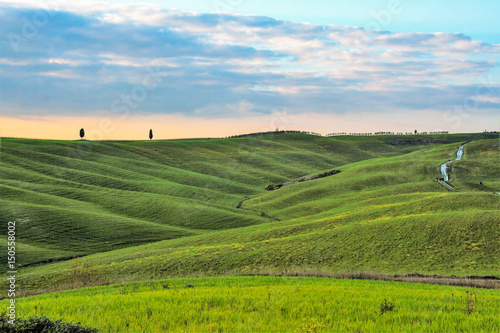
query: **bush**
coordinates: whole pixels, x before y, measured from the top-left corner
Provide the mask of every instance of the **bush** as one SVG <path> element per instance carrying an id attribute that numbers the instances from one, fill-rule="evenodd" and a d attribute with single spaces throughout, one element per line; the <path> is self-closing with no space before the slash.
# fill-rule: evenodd
<path id="1" fill-rule="evenodd" d="M 0 332 L 7 333 L 98 333 L 99 331 L 93 328 L 83 327 L 78 323 L 66 323 L 61 320 L 53 321 L 46 317 L 30 317 L 26 319 L 21 318 L 15 319 L 15 325 L 11 325 L 9 322 L 9 317 L 4 313 L 0 315 Z"/>
<path id="2" fill-rule="evenodd" d="M 379 309 L 380 307 L 380 313 L 381 315 L 385 313 L 386 312 L 393 311 L 395 307 L 395 304 L 391 302 L 388 302 L 387 299 L 383 299 L 385 300 L 380 304 Z"/>

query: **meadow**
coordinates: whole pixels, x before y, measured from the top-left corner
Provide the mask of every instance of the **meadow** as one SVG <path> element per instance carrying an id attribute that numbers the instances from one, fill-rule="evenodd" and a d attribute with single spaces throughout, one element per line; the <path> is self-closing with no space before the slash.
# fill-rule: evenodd
<path id="1" fill-rule="evenodd" d="M 365 331 L 495 331 L 499 325 L 493 314 L 498 311 L 498 291 L 390 282 L 286 277 L 282 275 L 345 276 L 360 274 L 406 275 L 414 273 L 445 276 L 500 276 L 500 198 L 498 133 L 356 137 L 322 137 L 300 134 L 271 134 L 253 138 L 115 142 L 61 141 L 2 139 L 0 166 L 0 216 L 17 223 L 18 276 L 21 312 L 27 316 L 44 314 L 112 332 L 201 331 Z M 450 183 L 460 191 L 452 192 L 436 182 L 441 163 L 454 158 L 458 147 L 468 141 L 463 160 L 452 163 Z M 335 175 L 268 191 L 265 187 L 335 169 L 342 171 Z M 468 313 L 465 300 L 472 292 L 479 299 L 473 312 Z M 395 310 L 381 314 L 379 307 L 384 298 L 395 304 Z M 279 275 L 279 278 L 246 275 Z M 0 244 L 6 247 L 6 237 L 0 238 Z"/>
<path id="2" fill-rule="evenodd" d="M 55 318 L 63 317 L 69 321 L 79 321 L 83 325 L 98 328 L 105 332 L 323 332 L 492 332 L 500 330 L 498 315 L 500 308 L 500 293 L 491 290 L 391 282 L 285 277 L 212 277 L 208 278 L 174 279 L 133 283 L 94 288 L 88 288 L 25 298 L 20 303 L 20 311 L 27 315 L 44 315 Z"/>
<path id="3" fill-rule="evenodd" d="M 500 149 L 500 141 L 495 139 L 481 140 L 477 142 L 472 142 L 466 146 L 466 153 L 463 159 L 454 163 L 452 171 L 455 175 L 454 179 L 450 179 L 450 183 L 455 186 L 460 187 L 469 191 L 482 191 L 497 192 L 500 187 L 500 169 L 498 166 L 498 152 Z"/>
<path id="4" fill-rule="evenodd" d="M 342 138 L 326 138 L 296 134 L 283 135 L 271 135 L 255 138 L 230 139 L 117 142 L 59 141 L 16 139 L 1 139 L 0 178 L 0 213 L 4 220 L 17 220 L 19 225 L 18 262 L 23 265 L 64 257 L 74 257 L 158 241 L 202 234 L 208 231 L 235 228 L 265 223 L 269 220 L 256 211 L 236 209 L 237 204 L 246 198 L 263 193 L 266 186 L 358 161 L 381 157 L 401 155 L 427 146 L 417 141 L 449 142 L 465 140 L 478 135 L 445 135 L 434 138 L 425 136 L 406 137 Z M 411 144 L 392 145 L 391 141 L 405 141 Z"/>

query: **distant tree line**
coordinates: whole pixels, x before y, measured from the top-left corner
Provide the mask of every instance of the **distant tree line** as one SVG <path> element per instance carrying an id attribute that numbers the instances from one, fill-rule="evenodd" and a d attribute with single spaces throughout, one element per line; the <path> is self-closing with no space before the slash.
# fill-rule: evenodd
<path id="1" fill-rule="evenodd" d="M 229 136 L 226 138 L 236 138 L 255 137 L 264 135 L 275 134 L 306 134 L 310 135 L 323 136 L 319 133 L 307 131 L 291 130 L 277 130 L 275 131 L 260 132 L 245 134 Z"/>
<path id="2" fill-rule="evenodd" d="M 383 131 L 372 133 L 360 133 L 352 132 L 348 133 L 346 132 L 330 133 L 326 135 L 327 137 L 338 136 L 367 136 L 386 135 L 414 135 L 418 134 L 425 135 L 430 134 L 428 135 L 443 134 L 449 134 L 449 131 L 443 131 L 423 132 L 419 133 L 415 130 L 414 132 L 383 132 Z"/>
<path id="3" fill-rule="evenodd" d="M 383 131 L 372 133 L 357 133 L 349 132 L 351 133 L 344 132 L 330 133 L 326 135 L 327 137 L 340 136 L 362 136 L 385 135 L 402 135 L 427 134 L 447 134 L 450 132 L 446 131 L 423 132 L 418 133 L 416 129 L 414 132 L 381 132 Z M 225 138 L 238 138 L 255 137 L 264 135 L 275 134 L 305 134 L 319 136 L 323 136 L 322 134 L 315 132 L 308 131 L 290 130 L 281 130 L 277 129 L 273 131 L 260 132 L 244 134 L 229 136 Z M 83 139 L 85 135 L 85 131 L 82 127 L 79 132 L 80 139 Z M 153 130 L 150 128 L 148 137 L 151 141 L 153 138 Z M 205 138 L 208 139 L 214 139 L 212 138 Z M 201 137 L 196 139 L 202 139 Z"/>

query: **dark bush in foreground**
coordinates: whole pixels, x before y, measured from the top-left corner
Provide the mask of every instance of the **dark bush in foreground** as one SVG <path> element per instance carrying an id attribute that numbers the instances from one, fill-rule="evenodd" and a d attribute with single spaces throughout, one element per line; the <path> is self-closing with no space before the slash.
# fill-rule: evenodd
<path id="1" fill-rule="evenodd" d="M 60 321 L 62 320 L 53 321 L 46 317 L 32 317 L 25 319 L 21 318 L 15 319 L 15 325 L 11 325 L 8 321 L 10 321 L 6 314 L 0 314 L 0 332 L 5 333 L 98 333 L 98 329 L 83 327 L 78 324 L 80 323 L 67 323 Z"/>
<path id="2" fill-rule="evenodd" d="M 395 304 L 391 302 L 388 302 L 387 299 L 383 299 L 385 300 L 380 304 L 379 309 L 380 307 L 380 313 L 381 315 L 385 313 L 385 312 L 389 312 L 394 310 L 395 306 Z"/>

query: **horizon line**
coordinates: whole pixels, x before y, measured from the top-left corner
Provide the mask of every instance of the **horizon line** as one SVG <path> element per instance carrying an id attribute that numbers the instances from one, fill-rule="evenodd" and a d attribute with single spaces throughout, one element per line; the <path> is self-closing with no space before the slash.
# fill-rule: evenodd
<path id="1" fill-rule="evenodd" d="M 377 134 L 368 132 L 366 133 L 359 133 L 353 132 L 340 135 L 325 135 L 318 133 L 312 135 L 312 132 L 306 133 L 306 131 L 302 132 L 295 132 L 287 130 L 282 130 L 278 131 L 259 132 L 239 134 L 222 137 L 197 137 L 179 138 L 143 139 L 107 139 L 101 140 L 79 139 L 62 139 L 40 138 L 24 137 L 0 136 L 0 140 L 5 139 L 39 140 L 42 141 L 65 141 L 70 142 L 74 141 L 89 142 L 128 142 L 151 141 L 168 141 L 191 140 L 201 140 L 224 139 L 233 139 L 253 137 L 275 134 L 285 135 L 288 134 L 295 134 L 317 136 L 326 138 L 335 137 L 358 136 L 421 136 L 425 135 L 429 136 L 432 135 L 436 136 L 445 135 L 472 134 L 496 133 L 500 134 L 500 131 L 495 130 L 479 132 L 458 132 L 436 133 L 429 132 L 403 133 L 402 134 L 393 132 L 392 134 Z"/>

